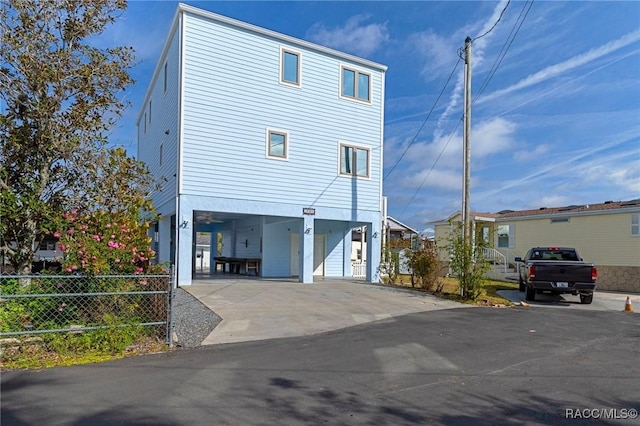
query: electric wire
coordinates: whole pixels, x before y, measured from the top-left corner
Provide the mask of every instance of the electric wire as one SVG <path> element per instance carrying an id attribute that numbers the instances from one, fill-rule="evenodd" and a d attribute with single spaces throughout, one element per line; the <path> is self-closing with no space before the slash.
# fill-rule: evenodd
<path id="1" fill-rule="evenodd" d="M 510 0 L 508 0 L 500 15 L 492 27 L 483 34 L 473 39 L 472 42 L 477 40 L 485 36 L 491 32 L 495 28 L 502 18 L 506 10 L 510 3 Z"/>
<path id="2" fill-rule="evenodd" d="M 526 7 L 525 3 L 500 52 L 496 61 L 492 67 L 488 76 L 483 83 L 479 92 L 472 101 L 472 104 L 476 102 L 495 74 L 520 30 L 533 4 L 534 0 L 531 1 L 523 17 L 523 13 Z M 452 139 L 460 124 L 459 120 L 457 124 L 451 133 L 449 138 L 427 173 L 409 201 L 405 205 L 400 215 L 401 217 L 413 201 L 422 188 Z M 500 16 L 491 28 L 481 35 L 473 39 L 472 42 L 487 35 L 495 28 L 502 18 L 511 1 L 509 0 L 501 12 Z M 459 50 L 459 60 L 455 67 L 462 59 L 460 54 L 461 50 Z"/>
<path id="3" fill-rule="evenodd" d="M 472 105 L 477 101 L 484 91 L 495 74 L 505 57 L 522 26 L 532 7 L 535 0 L 531 0 L 527 9 L 527 1 L 524 5 L 502 48 L 489 72 L 488 76 L 482 84 L 480 89 L 472 101 Z"/>
<path id="4" fill-rule="evenodd" d="M 414 200 L 417 195 L 424 185 L 427 179 L 428 178 L 451 141 L 457 130 L 460 125 L 461 121 L 457 121 L 459 122 L 450 134 L 449 138 L 434 161 L 431 167 L 423 179 L 421 183 L 414 193 L 409 201 L 405 205 L 400 215 L 401 217 L 408 207 Z"/>
<path id="5" fill-rule="evenodd" d="M 384 175 L 383 180 L 387 178 L 394 171 L 398 165 L 402 160 L 421 132 L 434 110 L 452 78 L 454 74 L 461 59 L 458 59 L 447 80 L 444 86 L 438 96 L 427 116 L 422 123 L 415 135 L 405 149 L 399 158 L 388 172 Z"/>

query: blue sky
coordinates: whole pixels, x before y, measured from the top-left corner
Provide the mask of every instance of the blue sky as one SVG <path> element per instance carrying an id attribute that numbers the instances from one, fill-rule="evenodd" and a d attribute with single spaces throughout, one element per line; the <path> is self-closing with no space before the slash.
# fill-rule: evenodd
<path id="1" fill-rule="evenodd" d="M 471 209 L 480 213 L 625 200 L 640 198 L 640 1 L 549 1 L 512 1 L 493 30 L 473 42 L 472 50 Z M 452 1 L 386 2 L 341 1 L 337 2 L 245 2 L 193 1 L 190 5 L 349 53 L 387 65 L 384 155 L 384 193 L 388 198 L 389 214 L 418 230 L 461 209 L 462 165 L 463 62 L 458 63 L 458 52 L 467 36 L 473 39 L 487 32 L 497 21 L 507 2 Z M 135 120 L 178 3 L 171 1 L 132 1 L 121 19 L 104 34 L 105 44 L 134 46 L 140 63 L 131 72 L 137 83 L 125 95 L 132 103 L 110 138 L 111 143 L 125 146 L 134 155 L 136 151 Z"/>

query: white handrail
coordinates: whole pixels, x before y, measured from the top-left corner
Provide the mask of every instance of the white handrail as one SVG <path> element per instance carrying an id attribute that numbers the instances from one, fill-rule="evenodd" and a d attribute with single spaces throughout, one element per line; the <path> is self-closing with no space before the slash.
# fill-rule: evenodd
<path id="1" fill-rule="evenodd" d="M 488 260 L 496 262 L 498 264 L 502 264 L 504 268 L 504 273 L 507 273 L 507 266 L 506 256 L 497 250 L 493 248 L 483 248 L 483 257 Z"/>

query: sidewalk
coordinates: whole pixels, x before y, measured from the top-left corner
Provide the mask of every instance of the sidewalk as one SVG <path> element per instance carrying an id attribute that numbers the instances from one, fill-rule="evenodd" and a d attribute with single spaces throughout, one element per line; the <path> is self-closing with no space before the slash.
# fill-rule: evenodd
<path id="1" fill-rule="evenodd" d="M 230 280 L 197 280 L 194 285 L 182 287 L 222 318 L 221 322 L 201 344 L 205 345 L 310 335 L 418 312 L 465 307 L 464 305 L 425 294 L 357 280 L 323 281 L 303 285 L 299 282 L 247 279 Z"/>

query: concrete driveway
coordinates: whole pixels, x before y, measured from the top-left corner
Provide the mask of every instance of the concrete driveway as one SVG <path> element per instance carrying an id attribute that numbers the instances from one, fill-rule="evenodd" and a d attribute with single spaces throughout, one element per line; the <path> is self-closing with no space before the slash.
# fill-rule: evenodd
<path id="1" fill-rule="evenodd" d="M 357 280 L 321 280 L 308 285 L 291 280 L 239 279 L 195 280 L 193 285 L 181 287 L 222 318 L 222 322 L 205 338 L 201 345 L 206 345 L 287 337 L 306 336 L 375 321 L 388 319 L 412 313 L 464 307 L 465 305 L 437 298 L 430 295 Z"/>
<path id="2" fill-rule="evenodd" d="M 600 311 L 623 311 L 627 297 L 629 297 L 633 308 L 637 311 L 640 307 L 640 295 L 635 293 L 629 293 L 598 291 L 594 292 L 593 303 L 586 305 L 580 303 L 579 296 L 575 296 L 570 294 L 559 295 L 543 294 L 536 294 L 536 301 L 525 301 L 525 293 L 517 290 L 499 290 L 498 294 L 507 299 L 515 303 L 523 301 L 534 307 L 543 307 Z"/>

